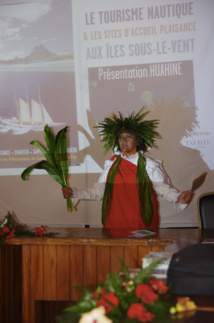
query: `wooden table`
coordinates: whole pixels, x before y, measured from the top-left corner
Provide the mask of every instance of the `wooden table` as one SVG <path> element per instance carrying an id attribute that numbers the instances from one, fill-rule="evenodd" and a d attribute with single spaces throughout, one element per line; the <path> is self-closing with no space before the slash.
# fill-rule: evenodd
<path id="1" fill-rule="evenodd" d="M 196 243 L 200 241 L 200 234 L 198 229 L 161 229 L 153 236 L 141 239 L 129 238 L 130 231 L 112 230 L 93 228 L 62 228 L 57 230 L 49 227 L 49 231 L 59 232 L 54 238 L 16 238 L 6 241 L 4 246 L 0 248 L 0 281 L 1 285 L 0 296 L 0 322 L 10 322 L 35 323 L 35 301 L 73 301 L 79 298 L 81 294 L 74 286 L 94 286 L 105 281 L 107 273 L 121 270 L 120 259 L 130 268 L 142 267 L 142 257 L 153 251 L 162 251 L 165 247 L 175 243 L 178 249 L 183 247 L 188 244 Z"/>

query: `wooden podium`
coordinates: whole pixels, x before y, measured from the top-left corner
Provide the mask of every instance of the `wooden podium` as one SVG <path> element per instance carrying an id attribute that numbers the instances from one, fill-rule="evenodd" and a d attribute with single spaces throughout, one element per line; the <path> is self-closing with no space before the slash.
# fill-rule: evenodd
<path id="1" fill-rule="evenodd" d="M 78 286 L 91 287 L 104 282 L 108 272 L 121 271 L 120 259 L 130 268 L 142 267 L 142 257 L 153 251 L 161 251 L 168 245 L 179 239 L 180 237 L 193 238 L 196 243 L 199 239 L 199 233 L 197 229 L 161 229 L 153 236 L 145 238 L 129 238 L 129 232 L 96 228 L 62 228 L 59 230 L 48 230 L 60 233 L 53 238 L 16 238 L 5 241 L 4 246 L 0 247 L 0 322 L 10 322 L 35 323 L 35 301 L 75 301 L 81 296 L 81 292 L 73 287 Z"/>

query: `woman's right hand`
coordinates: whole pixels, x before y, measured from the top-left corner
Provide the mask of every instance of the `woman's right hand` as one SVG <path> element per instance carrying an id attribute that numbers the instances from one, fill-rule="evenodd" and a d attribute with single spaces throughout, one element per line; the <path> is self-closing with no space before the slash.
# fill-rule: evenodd
<path id="1" fill-rule="evenodd" d="M 73 191 L 71 187 L 63 187 L 62 189 L 63 197 L 66 199 L 70 197 L 73 197 Z"/>

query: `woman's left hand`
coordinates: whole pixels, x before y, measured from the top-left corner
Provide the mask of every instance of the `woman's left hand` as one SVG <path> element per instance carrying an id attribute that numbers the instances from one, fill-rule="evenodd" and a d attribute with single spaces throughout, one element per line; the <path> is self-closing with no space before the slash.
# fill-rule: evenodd
<path id="1" fill-rule="evenodd" d="M 179 196 L 178 198 L 178 202 L 184 204 L 190 203 L 191 199 L 192 201 L 193 193 L 191 189 L 190 190 L 182 192 Z"/>

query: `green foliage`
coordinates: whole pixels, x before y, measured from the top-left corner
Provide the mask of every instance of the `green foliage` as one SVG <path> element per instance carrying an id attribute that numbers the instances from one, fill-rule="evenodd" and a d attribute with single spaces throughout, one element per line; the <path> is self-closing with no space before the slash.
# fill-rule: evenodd
<path id="1" fill-rule="evenodd" d="M 47 148 L 36 140 L 29 142 L 33 145 L 39 148 L 43 154 L 46 160 L 41 161 L 32 165 L 28 167 L 22 172 L 21 177 L 23 180 L 27 180 L 29 176 L 34 169 L 42 169 L 46 171 L 51 177 L 63 187 L 67 187 L 67 182 L 69 171 L 69 167 L 67 151 L 67 126 L 59 131 L 56 136 L 54 134 L 49 126 L 45 124 L 44 131 Z M 75 208 L 70 197 L 67 200 L 67 211 L 75 211 Z"/>
<path id="2" fill-rule="evenodd" d="M 143 283 L 148 283 L 148 282 L 151 277 L 151 275 L 156 266 L 160 263 L 161 263 L 162 260 L 157 260 L 153 262 L 148 266 L 142 270 L 135 276 L 133 280 L 136 285 Z"/>

